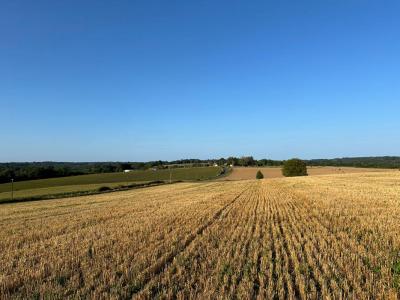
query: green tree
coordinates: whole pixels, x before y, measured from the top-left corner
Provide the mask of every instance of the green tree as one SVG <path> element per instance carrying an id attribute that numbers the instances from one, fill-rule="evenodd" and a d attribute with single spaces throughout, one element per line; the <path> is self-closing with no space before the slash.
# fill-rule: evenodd
<path id="1" fill-rule="evenodd" d="M 291 159 L 284 162 L 282 170 L 282 174 L 287 177 L 300 176 L 307 176 L 307 170 L 306 163 L 300 159 L 294 158 L 295 159 Z"/>
<path id="2" fill-rule="evenodd" d="M 241 157 L 238 162 L 238 165 L 248 167 L 246 166 L 251 166 L 255 165 L 255 161 L 253 157 L 251 156 L 244 157 L 246 156 L 242 157 Z"/>
<path id="3" fill-rule="evenodd" d="M 256 179 L 263 179 L 264 177 L 263 173 L 259 170 L 258 170 L 256 174 Z"/>
<path id="4" fill-rule="evenodd" d="M 238 158 L 234 157 L 230 157 L 227 159 L 227 163 L 228 165 L 232 165 L 234 166 L 238 165 Z"/>

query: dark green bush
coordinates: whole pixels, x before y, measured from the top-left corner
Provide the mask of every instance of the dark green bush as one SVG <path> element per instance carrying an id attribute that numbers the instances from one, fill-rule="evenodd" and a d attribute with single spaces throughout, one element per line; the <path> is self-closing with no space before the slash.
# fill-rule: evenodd
<path id="1" fill-rule="evenodd" d="M 263 179 L 264 177 L 263 173 L 259 170 L 258 170 L 256 174 L 256 179 Z"/>
<path id="2" fill-rule="evenodd" d="M 285 161 L 282 168 L 282 174 L 287 177 L 300 176 L 307 176 L 307 168 L 305 162 L 299 159 L 295 158 Z"/>
<path id="3" fill-rule="evenodd" d="M 106 186 L 102 186 L 98 188 L 99 193 L 100 192 L 109 191 L 112 189 L 110 187 Z"/>

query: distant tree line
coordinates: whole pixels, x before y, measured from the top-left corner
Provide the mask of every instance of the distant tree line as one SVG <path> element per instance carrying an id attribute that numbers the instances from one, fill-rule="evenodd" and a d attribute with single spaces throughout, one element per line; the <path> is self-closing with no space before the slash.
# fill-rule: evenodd
<path id="1" fill-rule="evenodd" d="M 126 169 L 133 170 L 144 170 L 152 168 L 160 169 L 174 167 L 172 168 L 189 166 L 192 167 L 211 166 L 215 164 L 219 166 L 235 166 L 252 167 L 275 166 L 282 166 L 285 161 L 266 159 L 255 160 L 251 155 L 241 157 L 233 157 L 203 160 L 199 159 L 186 159 L 171 161 L 127 162 L 42 162 L 4 163 L 0 163 L 0 183 L 9 182 L 12 178 L 17 181 L 58 177 L 98 173 L 121 172 Z M 385 157 L 366 157 L 344 158 L 304 160 L 308 166 L 338 166 L 361 167 L 386 168 L 400 168 L 400 157 L 387 156 Z"/>
<path id="2" fill-rule="evenodd" d="M 226 161 L 227 165 L 240 166 L 245 166 L 243 167 L 252 166 L 278 166 L 282 165 L 283 161 L 276 160 L 264 159 L 257 160 L 255 159 L 251 156 L 244 156 L 239 158 L 233 157 L 229 157 Z"/>
<path id="3" fill-rule="evenodd" d="M 381 157 L 357 157 L 345 158 L 323 159 L 314 159 L 305 161 L 308 166 L 332 166 L 355 167 L 378 168 L 400 168 L 400 157 L 396 156 L 383 156 Z"/>
<path id="4" fill-rule="evenodd" d="M 58 162 L 35 162 L 13 163 L 0 163 L 0 183 L 9 182 L 12 178 L 17 181 L 50 178 L 99 173 L 121 172 L 126 169 L 135 170 L 145 170 L 157 166 L 161 166 L 168 162 L 157 161 L 152 162 L 92 162 L 88 163 Z"/>

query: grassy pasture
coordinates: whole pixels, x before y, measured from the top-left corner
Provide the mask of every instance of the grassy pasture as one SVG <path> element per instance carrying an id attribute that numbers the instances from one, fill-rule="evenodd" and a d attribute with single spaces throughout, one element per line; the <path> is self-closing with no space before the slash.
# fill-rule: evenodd
<path id="1" fill-rule="evenodd" d="M 93 184 L 77 185 L 57 186 L 41 188 L 26 189 L 14 191 L 14 199 L 21 199 L 54 195 L 82 192 L 89 191 L 94 191 L 104 186 L 111 188 L 116 188 L 123 185 L 129 185 L 131 182 L 119 182 L 115 183 L 109 183 Z M 5 200 L 10 199 L 10 191 L 0 193 L 0 203 Z M 134 183 L 145 183 L 138 181 Z"/>
<path id="2" fill-rule="evenodd" d="M 170 179 L 170 170 L 156 170 L 132 171 L 128 173 L 105 173 L 84 175 L 65 177 L 16 182 L 14 182 L 14 197 L 19 198 L 32 197 L 64 193 L 69 193 L 94 190 L 102 186 L 113 187 L 126 184 L 147 182 L 160 180 L 167 181 Z M 211 179 L 217 177 L 221 171 L 221 167 L 198 167 L 196 168 L 181 168 L 171 169 L 173 181 L 187 181 Z M 0 202 L 10 198 L 11 182 L 4 184 L 0 184 Z"/>

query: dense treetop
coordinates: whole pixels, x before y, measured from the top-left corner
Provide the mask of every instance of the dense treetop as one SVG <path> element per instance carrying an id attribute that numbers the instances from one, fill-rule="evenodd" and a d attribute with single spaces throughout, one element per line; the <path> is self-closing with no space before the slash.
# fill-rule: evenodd
<path id="1" fill-rule="evenodd" d="M 300 176 L 307 176 L 307 166 L 305 162 L 299 159 L 294 158 L 289 160 L 285 161 L 282 168 L 282 174 L 287 177 Z"/>

